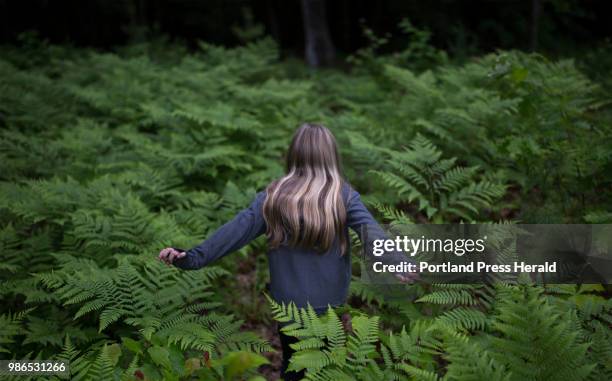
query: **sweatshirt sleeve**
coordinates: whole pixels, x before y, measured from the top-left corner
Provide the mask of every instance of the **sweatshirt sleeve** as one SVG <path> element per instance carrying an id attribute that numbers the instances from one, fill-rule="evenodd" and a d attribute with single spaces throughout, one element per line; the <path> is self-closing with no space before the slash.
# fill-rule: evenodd
<path id="1" fill-rule="evenodd" d="M 348 201 L 347 214 L 347 225 L 357 233 L 365 251 L 373 247 L 374 241 L 380 239 L 384 240 L 389 239 L 387 234 L 377 222 L 365 206 L 361 200 L 360 195 L 357 191 L 351 189 Z M 402 262 L 414 262 L 411 258 L 398 251 L 384 253 L 381 257 L 368 256 L 364 259 L 371 261 L 375 259 L 386 264 L 398 264 Z"/>
<path id="2" fill-rule="evenodd" d="M 217 260 L 230 253 L 240 249 L 265 232 L 266 226 L 263 216 L 263 203 L 265 199 L 265 192 L 259 192 L 249 207 L 239 212 L 233 219 L 222 226 L 217 230 L 207 239 L 197 246 L 187 251 L 185 257 L 175 260 L 174 265 L 182 269 L 189 270 L 202 268 L 212 262 Z"/>

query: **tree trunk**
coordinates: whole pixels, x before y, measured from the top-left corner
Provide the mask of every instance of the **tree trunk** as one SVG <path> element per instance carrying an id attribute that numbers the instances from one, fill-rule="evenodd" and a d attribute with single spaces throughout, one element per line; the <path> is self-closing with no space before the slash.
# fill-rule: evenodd
<path id="1" fill-rule="evenodd" d="M 529 47 L 532 52 L 535 52 L 538 48 L 539 36 L 539 22 L 540 18 L 542 1 L 540 0 L 532 0 L 532 7 L 530 29 L 530 45 Z"/>
<path id="2" fill-rule="evenodd" d="M 129 18 L 129 24 L 127 27 L 127 31 L 131 42 L 142 42 L 146 40 L 148 28 L 146 13 L 146 2 L 142 0 L 131 0 L 127 2 L 127 11 Z"/>
<path id="3" fill-rule="evenodd" d="M 267 0 L 266 5 L 267 13 L 270 25 L 270 31 L 273 38 L 280 46 L 281 43 L 278 20 L 273 2 L 273 0 Z"/>
<path id="4" fill-rule="evenodd" d="M 342 4 L 343 8 L 343 19 L 342 17 L 343 25 L 343 47 L 344 51 L 351 51 L 351 19 L 350 4 L 350 0 L 344 0 Z"/>
<path id="5" fill-rule="evenodd" d="M 316 67 L 328 65 L 334 61 L 335 57 L 335 48 L 331 39 L 327 23 L 326 10 L 326 4 L 325 0 L 301 0 L 302 6 L 304 24 L 305 44 L 305 55 L 307 63 L 312 67 Z"/>

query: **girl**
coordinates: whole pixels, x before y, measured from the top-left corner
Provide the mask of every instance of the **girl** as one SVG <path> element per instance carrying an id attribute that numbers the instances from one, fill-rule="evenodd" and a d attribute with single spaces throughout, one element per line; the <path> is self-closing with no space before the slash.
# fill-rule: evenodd
<path id="1" fill-rule="evenodd" d="M 338 306 L 344 303 L 347 297 L 351 275 L 351 265 L 348 228 L 355 229 L 363 243 L 362 226 L 373 226 L 380 232 L 378 225 L 361 201 L 360 196 L 342 177 L 338 150 L 335 138 L 326 127 L 316 124 L 303 124 L 294 134 L 286 159 L 286 175 L 273 182 L 262 192 L 258 193 L 249 207 L 238 213 L 234 219 L 224 225 L 197 247 L 184 251 L 172 248 L 164 248 L 159 255 L 160 260 L 186 270 L 198 269 L 244 246 L 265 232 L 269 248 L 270 294 L 277 302 L 286 304 L 293 302 L 299 307 L 306 307 L 308 303 L 319 313 L 326 312 L 328 305 Z M 292 351 L 289 345 L 296 340 L 283 334 L 279 329 L 283 353 L 281 376 L 286 380 L 301 379 L 304 375 L 286 371 Z M 413 278 L 401 277 L 403 281 L 410 282 Z"/>

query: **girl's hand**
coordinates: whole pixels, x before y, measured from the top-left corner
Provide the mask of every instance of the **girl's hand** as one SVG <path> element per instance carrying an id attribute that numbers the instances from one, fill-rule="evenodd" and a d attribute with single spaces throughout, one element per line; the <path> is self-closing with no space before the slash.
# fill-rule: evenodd
<path id="1" fill-rule="evenodd" d="M 169 248 L 165 248 L 160 251 L 158 259 L 168 265 L 170 265 L 177 259 L 182 258 L 186 256 L 186 252 L 182 251 L 182 252 L 175 249 L 171 247 L 167 247 Z"/>
<path id="2" fill-rule="evenodd" d="M 420 277 L 418 273 L 414 273 L 402 274 L 397 273 L 395 276 L 401 283 L 410 284 L 412 284 L 420 280 Z"/>

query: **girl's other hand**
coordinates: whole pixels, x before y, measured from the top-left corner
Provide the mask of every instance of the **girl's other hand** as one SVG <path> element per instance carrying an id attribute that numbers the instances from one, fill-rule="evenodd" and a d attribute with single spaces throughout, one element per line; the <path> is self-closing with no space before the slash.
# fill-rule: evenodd
<path id="1" fill-rule="evenodd" d="M 182 251 L 179 251 L 171 247 L 166 247 L 168 248 L 165 248 L 160 251 L 158 259 L 168 265 L 170 265 L 177 259 L 182 258 L 186 256 L 186 252 Z"/>

